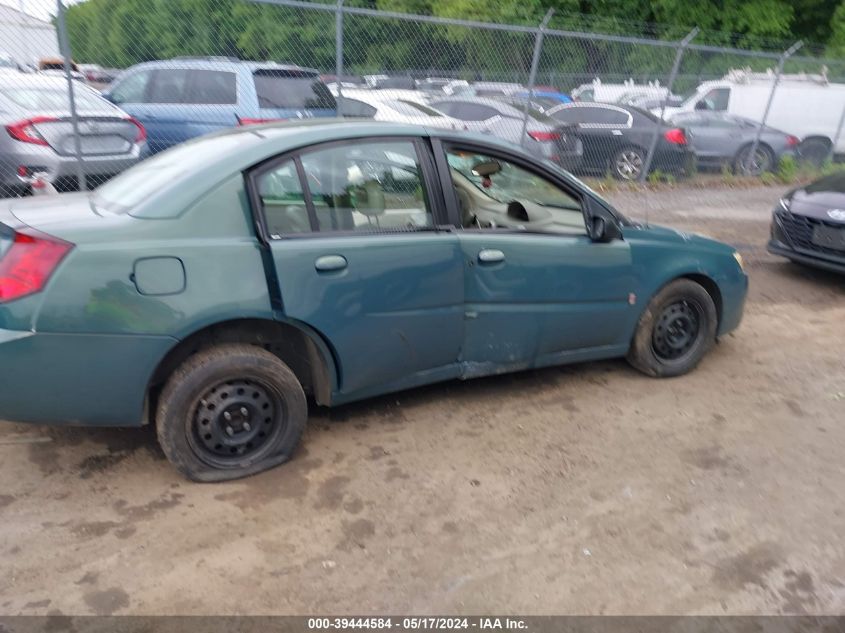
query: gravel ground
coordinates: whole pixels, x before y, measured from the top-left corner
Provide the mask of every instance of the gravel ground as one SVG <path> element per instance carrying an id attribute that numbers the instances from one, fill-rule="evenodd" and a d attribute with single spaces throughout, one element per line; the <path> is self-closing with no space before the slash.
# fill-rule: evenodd
<path id="1" fill-rule="evenodd" d="M 845 280 L 787 263 L 765 253 L 769 211 L 781 193 L 775 188 L 730 191 L 675 190 L 649 194 L 620 193 L 610 197 L 630 215 L 709 234 L 739 246 L 750 267 L 751 291 L 743 327 L 721 343 L 692 375 L 674 380 L 650 380 L 615 360 L 428 387 L 315 414 L 300 451 L 290 464 L 248 480 L 222 485 L 193 485 L 179 478 L 164 460 L 150 429 L 118 430 L 55 429 L 0 423 L 0 614 L 464 613 L 680 614 L 684 613 L 845 613 L 845 362 Z"/>

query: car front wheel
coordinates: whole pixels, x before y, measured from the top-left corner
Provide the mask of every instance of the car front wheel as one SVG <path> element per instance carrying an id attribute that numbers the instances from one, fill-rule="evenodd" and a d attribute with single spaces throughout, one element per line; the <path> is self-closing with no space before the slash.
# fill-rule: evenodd
<path id="1" fill-rule="evenodd" d="M 642 372 L 655 377 L 669 377 L 682 375 L 692 370 L 715 343 L 718 317 L 713 299 L 701 285 L 689 279 L 678 279 L 669 284 L 653 297 L 640 319 L 627 357 L 629 362 Z"/>
<path id="2" fill-rule="evenodd" d="M 288 460 L 299 440 L 307 419 L 307 405 L 303 389 L 293 372 L 276 356 L 256 346 L 237 344 L 223 344 L 204 350 L 188 358 L 170 377 L 160 396 L 156 420 L 158 440 L 166 456 L 181 473 L 192 480 L 207 482 L 236 479 L 260 472 Z"/>

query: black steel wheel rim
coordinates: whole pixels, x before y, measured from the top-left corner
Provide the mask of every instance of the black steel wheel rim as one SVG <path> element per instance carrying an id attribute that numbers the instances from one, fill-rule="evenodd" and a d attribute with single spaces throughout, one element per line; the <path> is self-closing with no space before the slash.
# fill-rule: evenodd
<path id="1" fill-rule="evenodd" d="M 701 306 L 695 300 L 684 299 L 666 306 L 657 318 L 652 337 L 652 347 L 655 354 L 659 359 L 666 361 L 676 361 L 682 359 L 692 351 L 701 336 L 704 317 L 704 312 Z"/>
<path id="2" fill-rule="evenodd" d="M 196 455 L 205 463 L 218 468 L 241 467 L 245 461 L 252 461 L 261 457 L 272 447 L 286 425 L 286 408 L 281 394 L 274 388 L 258 380 L 252 379 L 238 379 L 219 382 L 206 389 L 197 400 L 188 421 L 188 436 L 189 442 Z"/>

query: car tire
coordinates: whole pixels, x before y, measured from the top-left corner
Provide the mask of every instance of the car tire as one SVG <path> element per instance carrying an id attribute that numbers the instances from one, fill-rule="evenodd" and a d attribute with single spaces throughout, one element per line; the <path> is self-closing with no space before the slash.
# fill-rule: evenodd
<path id="1" fill-rule="evenodd" d="M 828 158 L 830 154 L 830 145 L 822 139 L 815 138 L 806 140 L 799 145 L 799 159 L 815 167 L 821 167 Z"/>
<path id="2" fill-rule="evenodd" d="M 622 180 L 635 181 L 640 178 L 646 160 L 645 153 L 641 148 L 633 146 L 628 146 L 620 149 L 613 155 L 611 166 L 612 172 L 617 179 Z"/>
<path id="3" fill-rule="evenodd" d="M 754 177 L 759 176 L 774 169 L 776 160 L 774 153 L 770 147 L 762 143 L 757 146 L 756 155 L 758 158 L 758 163 L 749 169 L 746 165 L 751 153 L 752 144 L 745 145 L 738 150 L 733 161 L 733 169 L 735 174 Z"/>
<path id="4" fill-rule="evenodd" d="M 307 419 L 307 402 L 301 385 L 289 367 L 272 353 L 252 345 L 223 344 L 199 352 L 187 359 L 171 375 L 159 398 L 156 419 L 158 441 L 165 455 L 178 471 L 191 480 L 202 482 L 226 481 L 252 475 L 287 461 L 298 443 Z"/>
<path id="5" fill-rule="evenodd" d="M 705 288 L 690 279 L 677 279 L 667 285 L 652 298 L 640 319 L 627 356 L 629 363 L 637 369 L 648 375 L 656 377 L 672 377 L 682 375 L 692 370 L 715 343 L 718 317 L 714 301 Z"/>

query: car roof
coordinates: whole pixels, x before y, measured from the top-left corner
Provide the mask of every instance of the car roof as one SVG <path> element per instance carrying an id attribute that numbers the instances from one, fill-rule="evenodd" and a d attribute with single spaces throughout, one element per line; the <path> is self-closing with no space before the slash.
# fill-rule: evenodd
<path id="1" fill-rule="evenodd" d="M 163 159 L 172 152 L 183 152 L 182 170 L 173 173 L 173 179 L 129 212 L 132 216 L 145 218 L 168 217 L 161 212 L 167 209 L 179 211 L 186 208 L 221 183 L 251 167 L 280 154 L 321 143 L 347 139 L 379 137 L 456 137 L 511 151 L 519 147 L 491 136 L 467 132 L 458 132 L 409 124 L 338 118 L 326 118 L 255 125 L 232 128 L 193 139 L 158 154 L 131 169 L 143 169 L 146 164 L 152 167 L 159 157 Z M 203 177 L 196 177 L 199 169 Z"/>
<path id="2" fill-rule="evenodd" d="M 292 64 L 286 64 L 269 61 L 262 61 L 241 60 L 233 58 L 205 57 L 177 57 L 167 60 L 159 60 L 140 63 L 126 70 L 132 70 L 138 68 L 172 68 L 177 69 L 181 68 L 215 70 L 236 70 L 240 68 L 245 68 L 250 70 L 267 69 L 303 71 L 319 75 L 319 70 Z"/>

